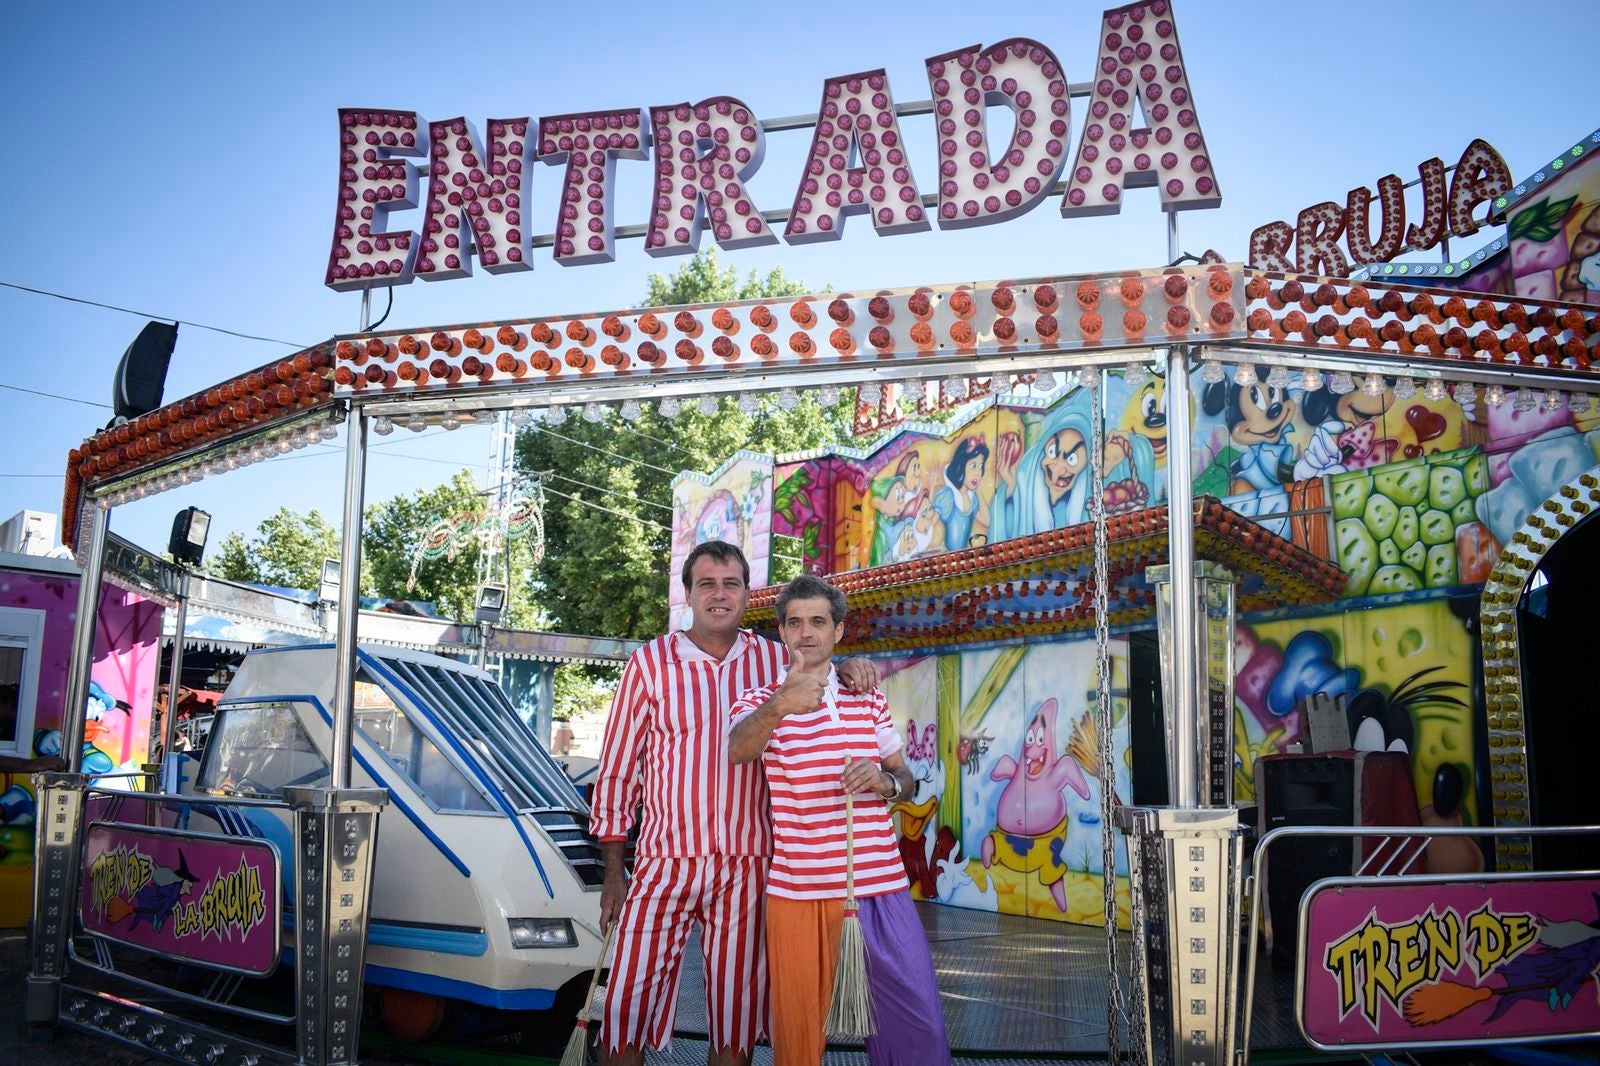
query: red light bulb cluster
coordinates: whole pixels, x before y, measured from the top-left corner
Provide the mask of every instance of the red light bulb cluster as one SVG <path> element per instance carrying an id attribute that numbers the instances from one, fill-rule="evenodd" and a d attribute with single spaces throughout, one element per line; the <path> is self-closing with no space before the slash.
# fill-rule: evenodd
<path id="1" fill-rule="evenodd" d="M 759 122 L 745 103 L 730 96 L 712 97 L 692 106 L 687 103 L 656 107 L 650 113 L 655 149 L 655 182 L 650 221 L 645 240 L 646 253 L 656 256 L 675 255 L 698 250 L 701 228 L 708 225 L 717 243 L 728 250 L 770 244 L 777 241 L 743 184 L 758 169 L 764 157 L 765 139 Z"/>
<path id="2" fill-rule="evenodd" d="M 1049 192 L 1066 159 L 1070 110 L 1067 79 L 1053 53 L 1038 41 L 1016 37 L 985 48 L 965 49 L 928 59 L 926 66 L 934 104 L 940 179 L 938 217 L 942 229 L 977 225 L 1021 215 Z M 1013 109 L 1015 124 L 1010 144 L 996 154 L 988 142 L 986 117 L 989 104 L 1003 103 Z"/>
<path id="3" fill-rule="evenodd" d="M 784 236 L 791 245 L 839 239 L 846 215 L 866 212 L 881 235 L 921 231 L 929 228 L 896 117 L 887 74 L 881 69 L 827 80 L 805 171 L 793 203 Z M 849 159 L 860 158 L 862 166 L 848 167 Z"/>
<path id="4" fill-rule="evenodd" d="M 493 274 L 531 269 L 527 259 L 532 237 L 525 223 L 522 200 L 524 168 L 529 157 L 528 118 L 490 119 L 487 149 L 471 123 L 459 118 L 429 123 L 429 158 L 426 195 L 427 208 L 415 271 L 417 277 L 438 281 L 471 274 L 471 253 L 475 249 L 480 265 Z"/>
<path id="5" fill-rule="evenodd" d="M 541 161 L 554 165 L 566 164 L 555 229 L 554 259 L 562 265 L 580 265 L 614 260 L 612 213 L 616 159 L 643 160 L 646 156 L 642 114 L 638 109 L 621 109 L 540 118 L 538 152 Z"/>
<path id="6" fill-rule="evenodd" d="M 339 113 L 341 149 L 340 178 L 332 245 L 324 283 L 335 289 L 363 288 L 409 280 L 413 257 L 416 252 L 411 231 L 385 232 L 389 211 L 417 206 L 418 173 L 403 157 L 423 157 L 425 149 L 418 141 L 416 112 L 341 109 Z"/>
<path id="7" fill-rule="evenodd" d="M 1089 111 L 1062 210 L 1068 216 L 1118 212 L 1124 188 L 1131 173 L 1150 173 L 1155 177 L 1165 210 L 1217 206 L 1221 198 L 1192 99 L 1175 26 L 1167 0 L 1149 0 L 1105 12 L 1101 28 L 1101 45 Z M 1133 128 L 1136 97 L 1150 121 L 1149 128 Z"/>

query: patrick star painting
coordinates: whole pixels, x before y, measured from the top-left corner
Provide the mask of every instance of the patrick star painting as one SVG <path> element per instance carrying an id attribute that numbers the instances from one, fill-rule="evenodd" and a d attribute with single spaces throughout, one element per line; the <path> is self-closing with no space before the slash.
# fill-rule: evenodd
<path id="1" fill-rule="evenodd" d="M 992 780 L 1005 782 L 996 804 L 996 827 L 982 840 L 981 855 L 985 869 L 997 864 L 1022 874 L 1037 874 L 1061 912 L 1068 910 L 1064 880 L 1069 869 L 1061 854 L 1068 828 L 1068 806 L 1063 790 L 1069 787 L 1086 801 L 1091 793 L 1077 762 L 1056 744 L 1057 700 L 1053 696 L 1038 704 L 1024 734 L 1018 760 L 1003 754 L 989 774 Z"/>

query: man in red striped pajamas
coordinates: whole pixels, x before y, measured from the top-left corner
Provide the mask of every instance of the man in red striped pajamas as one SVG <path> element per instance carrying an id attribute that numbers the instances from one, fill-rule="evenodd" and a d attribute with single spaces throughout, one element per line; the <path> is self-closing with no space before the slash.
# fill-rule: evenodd
<path id="1" fill-rule="evenodd" d="M 602 1037 L 608 1062 L 620 1066 L 641 1064 L 645 1047 L 664 1048 L 672 1035 L 682 956 L 692 924 L 701 924 L 711 1066 L 743 1066 L 767 1024 L 767 992 L 763 912 L 772 842 L 766 785 L 759 766 L 732 766 L 727 754 L 728 709 L 741 692 L 775 682 L 787 660 L 783 646 L 739 628 L 748 596 L 749 566 L 737 546 L 715 540 L 695 547 L 681 572 L 692 614 L 691 628 L 651 640 L 629 657 L 607 722 L 592 807 L 591 830 L 601 845 L 606 874 L 601 899 L 601 923 L 619 922 L 603 1013 Z M 642 804 L 633 878 L 630 887 L 623 874 L 626 839 Z M 867 690 L 876 684 L 876 669 L 863 660 L 852 660 L 845 672 Z"/>

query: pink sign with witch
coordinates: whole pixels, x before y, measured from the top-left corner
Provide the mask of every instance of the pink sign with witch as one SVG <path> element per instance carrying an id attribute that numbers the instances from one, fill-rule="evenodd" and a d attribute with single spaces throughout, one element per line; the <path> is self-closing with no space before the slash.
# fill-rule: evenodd
<path id="1" fill-rule="evenodd" d="M 1320 883 L 1308 898 L 1298 971 L 1300 1028 L 1314 1046 L 1347 1049 L 1510 1040 L 1525 1042 L 1562 1039 L 1600 1032 L 1600 1000 L 1595 973 L 1600 967 L 1600 878 L 1575 876 L 1510 876 L 1493 879 L 1409 879 L 1378 884 L 1340 879 Z"/>
<path id="2" fill-rule="evenodd" d="M 280 858 L 271 842 L 96 821 L 88 828 L 80 902 L 80 917 L 87 931 L 132 946 L 186 961 L 252 975 L 268 974 L 279 958 Z"/>

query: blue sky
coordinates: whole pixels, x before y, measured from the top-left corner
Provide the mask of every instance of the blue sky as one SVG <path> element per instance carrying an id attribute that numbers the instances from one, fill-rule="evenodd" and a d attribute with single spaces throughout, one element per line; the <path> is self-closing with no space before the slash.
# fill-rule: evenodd
<path id="1" fill-rule="evenodd" d="M 927 98 L 923 59 L 964 46 L 1027 35 L 1053 49 L 1073 82 L 1090 79 L 1102 4 L 881 6 L 831 20 L 800 4 L 729 19 L 726 5 L 340 5 L 286 4 L 8 4 L 0 14 L 0 112 L 8 156 L 1 211 L 0 280 L 305 344 L 357 328 L 359 296 L 323 287 L 337 179 L 337 108 L 348 106 L 412 109 L 428 120 L 548 115 L 736 95 L 766 119 L 815 111 L 825 77 L 884 67 L 899 101 Z M 1224 200 L 1220 208 L 1181 215 L 1181 247 L 1242 260 L 1251 229 L 1394 172 L 1410 181 L 1418 162 L 1436 154 L 1450 165 L 1474 136 L 1495 144 L 1520 179 L 1600 125 L 1600 104 L 1581 44 L 1600 33 L 1600 4 L 1349 1 L 1339 4 L 1177 1 L 1176 18 L 1192 90 Z M 1163 265 L 1166 227 L 1154 189 L 1131 192 L 1120 216 L 1064 220 L 1052 198 L 1019 220 L 975 230 L 880 238 L 857 216 L 836 243 L 726 253 L 740 271 L 782 269 L 815 287 L 871 288 Z M 0 364 L 1 518 L 23 508 L 57 511 L 67 450 L 110 418 L 110 410 L 16 391 L 19 387 L 107 404 L 114 365 L 143 322 L 132 316 L 0 288 L 0 313 L 10 342 Z M 643 298 L 648 274 L 671 271 L 679 261 L 651 259 L 637 240 L 618 242 L 615 264 L 564 268 L 536 249 L 532 272 L 397 287 L 389 326 L 414 326 L 630 306 Z M 163 549 L 173 513 L 193 503 L 214 514 L 212 545 L 231 529 L 248 533 L 281 505 L 340 514 L 343 448 L 314 448 L 117 509 L 112 529 L 150 548 Z M 382 438 L 369 463 L 368 503 L 439 483 L 465 464 L 481 476 L 490 445 L 487 430 Z M 293 350 L 182 326 L 166 397 L 180 397 Z M 810 133 L 771 135 L 766 163 L 748 186 L 763 209 L 788 205 Z M 525 201 L 536 233 L 552 230 L 561 170 L 536 164 Z M 650 165 L 619 163 L 618 223 L 643 221 Z M 930 118 L 903 119 L 912 167 L 924 192 L 936 188 Z M 1087 109 L 1076 99 L 1070 121 L 1074 154 Z M 1488 229 L 1452 249 L 1460 256 L 1497 235 Z M 420 211 L 394 215 L 398 227 L 420 227 Z"/>

